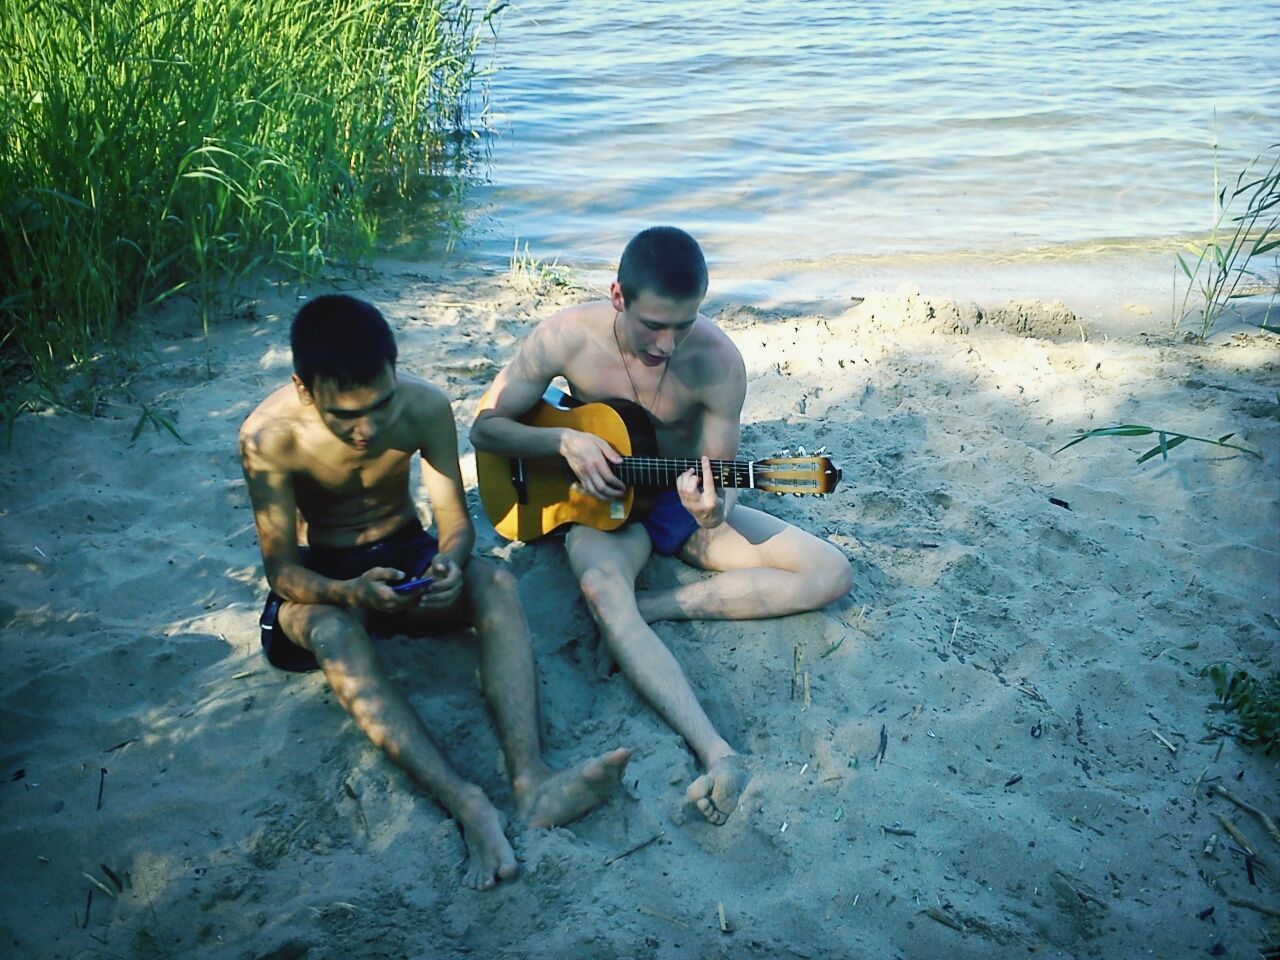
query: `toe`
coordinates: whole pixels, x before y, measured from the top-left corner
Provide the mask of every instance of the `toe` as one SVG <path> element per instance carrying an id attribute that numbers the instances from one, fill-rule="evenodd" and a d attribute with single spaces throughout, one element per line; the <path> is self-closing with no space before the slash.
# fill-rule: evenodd
<path id="1" fill-rule="evenodd" d="M 710 774 L 703 774 L 693 781 L 686 790 L 686 796 L 689 801 L 698 804 L 700 810 L 704 809 L 702 804 L 709 796 L 714 785 L 714 781 Z"/>

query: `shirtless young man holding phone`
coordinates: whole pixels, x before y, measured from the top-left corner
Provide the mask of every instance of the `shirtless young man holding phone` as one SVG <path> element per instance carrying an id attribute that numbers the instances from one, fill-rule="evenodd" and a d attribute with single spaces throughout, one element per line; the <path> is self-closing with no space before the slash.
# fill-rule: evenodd
<path id="1" fill-rule="evenodd" d="M 453 624 L 472 624 L 479 640 L 481 681 L 496 720 L 519 815 L 531 827 L 565 824 L 603 801 L 617 784 L 631 752 L 621 748 L 564 771 L 552 771 L 541 758 L 533 655 L 513 576 L 471 556 L 474 539 L 459 472 L 456 429 L 449 400 L 435 386 L 397 373 L 395 339 L 381 314 L 370 304 L 344 296 L 321 296 L 303 306 L 291 326 L 294 375 L 252 411 L 239 432 L 240 453 L 271 593 L 262 616 L 262 642 L 269 661 L 286 670 L 322 669 L 337 698 L 365 734 L 439 801 L 461 825 L 469 857 L 464 883 L 481 890 L 517 875 L 517 864 L 500 816 L 481 788 L 457 774 L 433 743 L 421 718 L 382 670 L 371 633 L 414 633 Z M 437 530 L 436 538 L 424 531 L 409 486 L 411 459 L 421 456 L 421 472 Z"/>

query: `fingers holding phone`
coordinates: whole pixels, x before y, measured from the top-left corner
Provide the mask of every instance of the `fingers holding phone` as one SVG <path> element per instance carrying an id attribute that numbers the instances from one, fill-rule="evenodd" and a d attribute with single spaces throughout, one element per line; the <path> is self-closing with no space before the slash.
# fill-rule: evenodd
<path id="1" fill-rule="evenodd" d="M 442 555 L 437 555 L 423 576 L 433 579 L 431 584 L 418 595 L 418 605 L 423 608 L 432 609 L 442 609 L 452 606 L 460 597 L 463 585 L 463 569 L 452 559 Z"/>

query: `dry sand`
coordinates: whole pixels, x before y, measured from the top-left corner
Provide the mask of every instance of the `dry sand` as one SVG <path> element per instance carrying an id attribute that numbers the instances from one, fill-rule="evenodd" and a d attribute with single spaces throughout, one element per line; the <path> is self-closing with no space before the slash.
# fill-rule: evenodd
<path id="1" fill-rule="evenodd" d="M 26 958 L 683 957 L 1129 957 L 1253 956 L 1278 937 L 1275 917 L 1228 903 L 1234 896 L 1274 906 L 1280 848 L 1253 819 L 1204 789 L 1213 781 L 1276 814 L 1277 762 L 1212 734 L 1211 689 L 1198 668 L 1219 659 L 1272 668 L 1280 630 L 1277 570 L 1280 357 L 1274 337 L 1225 333 L 1202 345 L 1169 338 L 1153 315 L 1145 334 L 1116 337 L 1058 304 L 964 306 L 899 291 L 822 313 L 723 304 L 716 315 L 745 354 L 750 380 L 743 449 L 760 457 L 784 448 L 828 446 L 846 478 L 829 500 L 744 497 L 832 539 L 853 561 L 858 584 L 845 605 L 780 621 L 659 625 L 721 730 L 751 755 L 756 779 L 729 825 L 715 829 L 680 802 L 696 767 L 688 751 L 618 676 L 603 682 L 590 669 L 596 634 L 558 544 L 503 545 L 478 513 L 470 448 L 461 453 L 484 553 L 518 573 L 538 659 L 547 755 L 561 764 L 623 744 L 636 750 L 623 791 L 571 827 L 516 836 L 523 876 L 487 894 L 459 886 L 462 845 L 453 822 L 359 734 L 318 676 L 277 673 L 259 655 L 256 622 L 265 585 L 234 444 L 238 423 L 288 372 L 287 327 L 300 291 L 278 291 L 213 329 L 209 349 L 173 316 L 160 317 L 126 392 L 170 413 L 187 446 L 149 425 L 130 443 L 138 407 L 116 389 L 92 418 L 56 410 L 23 415 L 0 467 L 0 727 L 1 955 Z M 444 385 L 466 432 L 481 390 L 535 321 L 578 293 L 519 290 L 508 277 L 391 270 L 361 288 L 386 311 L 401 341 L 402 367 Z M 475 648 L 464 635 L 384 642 L 385 658 L 449 756 L 508 810 L 511 793 L 476 681 Z M 1095 440 L 1053 455 L 1076 429 L 1129 421 L 1237 437 L 1265 459 L 1188 443 L 1164 462 L 1134 465 L 1145 440 Z M 1216 813 L 1235 821 L 1273 871 L 1252 885 Z M 641 577 L 655 585 L 699 576 L 675 561 L 652 561 Z"/>

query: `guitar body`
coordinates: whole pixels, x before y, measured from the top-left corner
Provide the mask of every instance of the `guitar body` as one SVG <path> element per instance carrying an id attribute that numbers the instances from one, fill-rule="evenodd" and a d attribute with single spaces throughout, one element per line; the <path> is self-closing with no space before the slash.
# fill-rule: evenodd
<path id="1" fill-rule="evenodd" d="M 619 528 L 629 519 L 643 517 L 652 506 L 655 491 L 629 486 L 621 501 L 602 501 L 582 491 L 563 458 L 516 458 L 476 450 L 479 493 L 485 511 L 499 534 L 509 540 L 532 541 L 572 522 L 607 531 Z M 646 410 L 632 401 L 614 400 L 581 404 L 554 388 L 520 421 L 530 426 L 574 429 L 599 435 L 623 456 L 652 457 L 657 455 L 656 437 Z"/>

